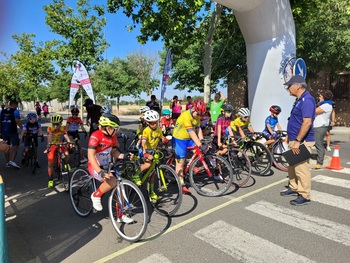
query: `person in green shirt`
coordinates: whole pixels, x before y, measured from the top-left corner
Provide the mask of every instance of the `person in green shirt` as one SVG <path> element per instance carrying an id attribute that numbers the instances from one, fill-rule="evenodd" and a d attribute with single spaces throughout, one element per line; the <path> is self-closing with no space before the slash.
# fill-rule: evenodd
<path id="1" fill-rule="evenodd" d="M 215 94 L 214 98 L 215 99 L 211 102 L 210 107 L 211 120 L 214 126 L 217 120 L 217 119 L 221 113 L 221 106 L 225 103 L 226 99 L 226 98 L 222 92 L 219 92 Z"/>

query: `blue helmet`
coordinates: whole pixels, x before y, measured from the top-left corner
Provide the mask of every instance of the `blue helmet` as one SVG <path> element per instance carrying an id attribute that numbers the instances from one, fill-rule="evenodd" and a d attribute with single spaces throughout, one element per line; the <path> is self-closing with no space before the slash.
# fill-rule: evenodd
<path id="1" fill-rule="evenodd" d="M 30 119 L 38 118 L 37 117 L 36 113 L 28 113 L 27 117 L 28 121 Z"/>
<path id="2" fill-rule="evenodd" d="M 171 113 L 172 112 L 168 109 L 163 109 L 162 111 L 162 115 L 170 115 Z"/>

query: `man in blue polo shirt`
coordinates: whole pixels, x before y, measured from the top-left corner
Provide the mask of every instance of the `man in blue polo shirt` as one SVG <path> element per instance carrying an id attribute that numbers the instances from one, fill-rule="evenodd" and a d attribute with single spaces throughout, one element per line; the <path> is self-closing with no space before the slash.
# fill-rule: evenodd
<path id="1" fill-rule="evenodd" d="M 306 89 L 307 85 L 305 79 L 299 75 L 295 75 L 287 82 L 283 84 L 286 85 L 290 95 L 296 97 L 296 100 L 293 106 L 287 127 L 287 130 L 289 142 L 289 148 L 291 148 L 294 154 L 298 154 L 300 152 L 299 148 L 301 143 L 304 143 L 308 150 L 311 152 L 311 148 L 315 143 L 313 124 L 315 116 L 316 103 L 314 98 Z M 286 191 L 280 192 L 281 196 L 299 196 L 294 200 L 290 201 L 290 205 L 304 205 L 310 203 L 311 195 L 310 197 L 311 185 L 311 170 L 309 166 L 309 159 L 292 166 L 288 166 L 289 187 Z"/>

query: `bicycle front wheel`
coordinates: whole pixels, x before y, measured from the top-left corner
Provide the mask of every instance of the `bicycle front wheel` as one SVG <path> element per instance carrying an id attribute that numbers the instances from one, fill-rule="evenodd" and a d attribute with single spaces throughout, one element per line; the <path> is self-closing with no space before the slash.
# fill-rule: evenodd
<path id="1" fill-rule="evenodd" d="M 160 214 L 166 216 L 172 216 L 177 212 L 181 205 L 182 201 L 182 188 L 180 180 L 177 175 L 173 168 L 168 165 L 160 165 L 157 170 L 158 172 L 157 178 L 154 183 L 154 191 L 159 198 L 157 202 L 151 202 L 156 211 Z"/>
<path id="2" fill-rule="evenodd" d="M 270 171 L 272 164 L 272 156 L 270 152 L 267 147 L 263 144 L 258 142 L 252 142 L 254 143 L 248 145 L 247 147 L 243 149 L 249 158 L 251 163 L 252 173 L 255 174 L 259 175 L 263 175 Z"/>
<path id="3" fill-rule="evenodd" d="M 245 152 L 239 149 L 235 148 L 230 148 L 228 154 L 228 158 L 231 165 L 233 169 L 233 183 L 237 184 L 240 187 L 244 186 L 249 180 L 251 176 L 251 165 L 249 157 L 247 156 Z"/>
<path id="4" fill-rule="evenodd" d="M 63 159 L 61 160 L 60 169 L 60 176 L 63 188 L 67 193 L 69 190 L 69 165 L 65 159 Z"/>
<path id="5" fill-rule="evenodd" d="M 31 168 L 31 172 L 34 174 L 36 170 L 37 166 L 36 165 L 37 158 L 36 153 L 36 148 L 34 143 L 33 142 L 30 149 L 29 155 L 30 160 L 29 160 Z"/>
<path id="6" fill-rule="evenodd" d="M 91 195 L 94 191 L 93 179 L 86 170 L 82 169 L 76 169 L 72 175 L 70 181 L 69 191 L 71 203 L 75 212 L 80 216 L 84 217 L 88 216 L 91 212 L 93 208 L 91 199 Z"/>
<path id="7" fill-rule="evenodd" d="M 148 223 L 148 211 L 146 201 L 141 191 L 135 184 L 130 181 L 123 179 L 122 181 L 118 182 L 118 186 L 112 190 L 108 201 L 109 213 L 112 224 L 117 233 L 125 240 L 131 242 L 136 242 L 141 239 L 146 230 Z"/>
<path id="8" fill-rule="evenodd" d="M 192 187 L 200 194 L 206 196 L 219 196 L 224 194 L 230 187 L 232 183 L 233 177 L 233 171 L 231 166 L 229 162 L 224 158 L 218 155 L 205 154 L 204 158 L 207 165 L 211 173 L 209 176 L 198 156 L 192 163 L 189 168 L 189 179 Z"/>

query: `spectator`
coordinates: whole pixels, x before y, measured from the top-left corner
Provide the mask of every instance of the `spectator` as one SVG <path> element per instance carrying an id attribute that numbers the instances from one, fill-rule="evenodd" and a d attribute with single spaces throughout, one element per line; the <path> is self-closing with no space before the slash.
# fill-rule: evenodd
<path id="1" fill-rule="evenodd" d="M 217 120 L 217 119 L 221 113 L 221 108 L 224 103 L 225 103 L 226 99 L 226 98 L 222 92 L 220 92 L 215 94 L 214 98 L 215 99 L 211 102 L 210 107 L 211 120 L 214 126 Z"/>
<path id="2" fill-rule="evenodd" d="M 326 147 L 327 151 L 329 151 L 330 153 L 331 149 L 330 147 L 331 141 L 331 136 L 330 132 L 335 124 L 335 105 L 333 101 L 332 108 L 333 108 L 332 111 L 331 115 L 330 122 L 328 129 L 326 133 Z"/>
<path id="3" fill-rule="evenodd" d="M 187 96 L 187 99 L 186 110 L 191 109 L 193 106 L 192 97 L 191 96 Z"/>
<path id="4" fill-rule="evenodd" d="M 9 107 L 1 111 L 0 117 L 1 133 L 3 140 L 7 142 L 11 147 L 9 151 L 5 152 L 6 163 L 6 167 L 14 167 L 19 169 L 20 166 L 16 164 L 15 159 L 17 155 L 18 149 L 20 142 L 17 130 L 17 125 L 21 129 L 23 128 L 22 124 L 20 120 L 20 113 L 18 109 L 17 111 L 18 103 L 16 100 L 11 100 Z"/>
<path id="5" fill-rule="evenodd" d="M 158 112 L 159 115 L 160 113 L 160 108 L 159 104 L 156 100 L 156 96 L 155 95 L 151 95 L 150 99 L 152 99 L 146 103 L 146 107 L 147 106 L 151 109 L 149 110 L 154 110 Z"/>
<path id="6" fill-rule="evenodd" d="M 175 124 L 177 119 L 180 116 L 182 108 L 181 103 L 178 99 L 178 96 L 175 95 L 172 100 L 170 104 L 170 108 L 172 112 L 172 119 Z"/>
<path id="7" fill-rule="evenodd" d="M 296 97 L 296 100 L 293 106 L 287 126 L 287 131 L 289 143 L 289 147 L 295 155 L 300 153 L 300 144 L 303 143 L 311 153 L 311 148 L 315 143 L 313 124 L 316 108 L 315 100 L 306 89 L 307 85 L 305 79 L 299 75 L 295 75 L 287 82 L 283 84 L 286 85 L 290 95 Z M 309 159 L 308 159 L 297 164 L 288 166 L 289 188 L 279 194 L 282 196 L 299 196 L 294 200 L 290 201 L 290 204 L 298 206 L 310 203 L 311 195 L 310 197 L 311 185 L 311 171 L 309 165 Z"/>
<path id="8" fill-rule="evenodd" d="M 315 144 L 317 151 L 317 164 L 312 168 L 317 169 L 321 169 L 323 165 L 325 150 L 323 142 L 325 135 L 329 128 L 333 106 L 332 108 L 333 102 L 332 103 L 333 93 L 329 90 L 325 90 L 318 93 L 318 101 L 316 111 L 316 116 L 313 124 L 314 128 Z"/>
<path id="9" fill-rule="evenodd" d="M 100 105 L 94 104 L 92 99 L 88 98 L 89 99 L 86 99 L 84 104 L 82 105 L 87 108 L 86 109 L 87 112 L 86 123 L 87 126 L 90 126 L 89 135 L 90 136 L 94 131 L 98 130 L 98 126 L 99 120 L 102 114 L 101 113 L 102 108 Z"/>
<path id="10" fill-rule="evenodd" d="M 45 119 L 46 121 L 49 117 L 49 106 L 45 103 L 47 102 L 44 102 L 42 108 Z"/>
<path id="11" fill-rule="evenodd" d="M 5 108 L 5 104 L 3 102 L 1 105 L 1 109 L 4 110 Z"/>
<path id="12" fill-rule="evenodd" d="M 38 102 L 36 102 L 35 106 L 35 110 L 37 114 L 38 120 L 41 120 L 41 113 L 42 109 L 40 103 Z"/>

